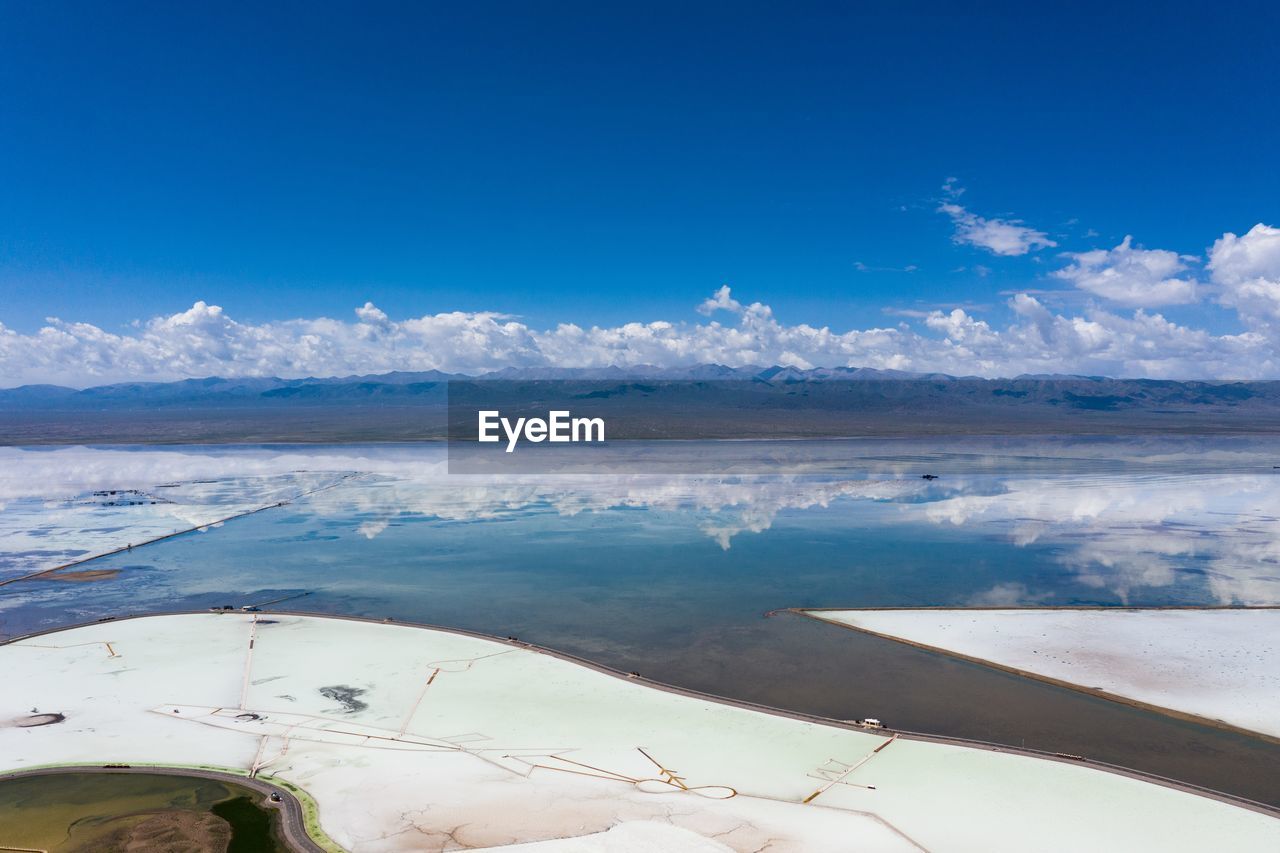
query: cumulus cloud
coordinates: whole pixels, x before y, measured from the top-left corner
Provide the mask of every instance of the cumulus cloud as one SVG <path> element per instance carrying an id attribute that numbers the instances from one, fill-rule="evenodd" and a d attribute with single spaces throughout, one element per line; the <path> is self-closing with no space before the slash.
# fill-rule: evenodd
<path id="1" fill-rule="evenodd" d="M 359 320 L 364 323 L 375 326 L 381 326 L 386 324 L 388 320 L 388 315 L 379 309 L 371 302 L 367 302 L 361 308 L 357 308 L 355 312 Z"/>
<path id="2" fill-rule="evenodd" d="M 1054 274 L 1081 289 L 1122 305 L 1137 307 L 1151 307 L 1190 303 L 1196 301 L 1196 285 L 1193 279 L 1176 277 L 1187 269 L 1187 258 L 1167 250 L 1133 248 L 1131 236 L 1126 236 L 1122 242 L 1112 249 L 1066 254 L 1074 263 Z"/>
<path id="3" fill-rule="evenodd" d="M 698 306 L 697 311 L 704 315 L 709 316 L 721 310 L 739 314 L 742 310 L 742 305 L 731 296 L 731 288 L 727 285 L 722 285 L 713 296 L 705 300 Z"/>
<path id="4" fill-rule="evenodd" d="M 1213 282 L 1221 288 L 1220 297 L 1222 304 L 1236 309 L 1243 322 L 1249 327 L 1270 335 L 1273 341 L 1280 337 L 1280 229 L 1259 223 L 1243 236 L 1228 233 L 1214 243 L 1209 252 L 1208 268 Z"/>
<path id="5" fill-rule="evenodd" d="M 1041 248 L 1054 248 L 1057 244 L 1044 233 L 1027 226 L 1017 220 L 982 217 L 951 201 L 939 205 L 938 211 L 949 216 L 955 225 L 954 241 L 958 244 L 975 246 L 1002 256 L 1020 256 Z"/>

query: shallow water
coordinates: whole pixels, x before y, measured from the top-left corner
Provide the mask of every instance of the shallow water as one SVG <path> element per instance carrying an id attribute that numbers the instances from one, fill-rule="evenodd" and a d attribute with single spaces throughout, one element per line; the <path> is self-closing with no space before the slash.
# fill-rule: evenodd
<path id="1" fill-rule="evenodd" d="M 1225 439 L 1151 439 L 1139 441 L 812 442 L 772 473 L 713 478 L 639 472 L 622 463 L 607 477 L 444 478 L 438 448 L 374 447 L 182 450 L 157 461 L 153 451 L 77 451 L 99 465 L 191 476 L 203 465 L 275 465 L 365 472 L 278 508 L 88 563 L 119 574 L 77 582 L 49 579 L 0 586 L 0 611 L 6 632 L 17 633 L 129 613 L 256 604 L 444 625 L 514 636 L 671 683 L 781 707 L 841 718 L 877 716 L 898 727 L 1081 754 L 1280 804 L 1280 747 L 1173 720 L 789 615 L 763 616 L 784 607 L 1048 604 L 1212 605 L 1280 603 L 1280 475 L 1280 443 Z M 736 443 L 692 448 L 702 454 L 724 454 L 726 470 L 776 452 L 776 446 Z M 245 488 L 203 489 L 243 499 Z M 113 523 L 128 526 L 128 506 Z"/>

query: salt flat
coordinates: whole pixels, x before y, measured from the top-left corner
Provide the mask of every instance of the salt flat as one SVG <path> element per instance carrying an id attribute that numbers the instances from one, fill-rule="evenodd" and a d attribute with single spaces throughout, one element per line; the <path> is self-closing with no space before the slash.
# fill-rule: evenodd
<path id="1" fill-rule="evenodd" d="M 1280 609 L 1143 610 L 1115 609 L 1002 609 L 828 610 L 807 611 L 810 615 L 836 623 L 986 661 L 1022 671 L 1280 738 Z"/>
<path id="2" fill-rule="evenodd" d="M 1071 763 L 825 725 L 672 692 L 590 668 L 523 645 L 432 629 L 312 616 L 237 613 L 158 616 L 101 623 L 27 638 L 0 647 L 0 669 L 11 687 L 0 694 L 0 772 L 54 764 L 148 763 L 223 768 L 297 785 L 317 801 L 323 832 L 347 851 L 384 851 L 481 848 L 569 839 L 530 850 L 733 850 L 814 851 L 1143 849 L 1260 851 L 1280 848 L 1280 819 L 1226 802 Z M 66 721 L 32 728 L 15 725 L 33 713 L 64 714 Z"/>

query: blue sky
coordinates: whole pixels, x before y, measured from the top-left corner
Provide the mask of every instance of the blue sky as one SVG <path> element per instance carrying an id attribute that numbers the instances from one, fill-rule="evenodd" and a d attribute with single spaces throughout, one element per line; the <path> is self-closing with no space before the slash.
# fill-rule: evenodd
<path id="1" fill-rule="evenodd" d="M 10 4 L 0 12 L 0 321 L 11 335 L 34 336 L 50 316 L 127 336 L 131 321 L 174 315 L 203 300 L 246 327 L 318 316 L 354 321 L 353 310 L 371 301 L 393 321 L 455 311 L 507 313 L 535 330 L 566 323 L 613 328 L 629 322 L 704 323 L 694 308 L 724 283 L 743 304 L 762 301 L 785 323 L 864 330 L 955 307 L 999 329 L 1012 321 L 1011 295 L 1029 291 L 1059 316 L 1076 317 L 1100 296 L 1052 274 L 1071 264 L 1061 253 L 1113 248 L 1128 234 L 1134 245 L 1197 258 L 1175 274 L 1206 281 L 1201 299 L 1160 305 L 1133 298 L 1100 306 L 1123 317 L 1140 307 L 1214 336 L 1271 326 L 1268 314 L 1222 303 L 1202 263 L 1215 239 L 1280 222 L 1280 116 L 1274 86 L 1280 16 L 1272 4 L 1073 4 L 1035 9 L 1022 4 L 642 4 L 272 4 L 270 9 L 213 4 Z M 959 217 L 939 210 L 947 203 L 987 222 L 1022 222 L 1044 241 L 1019 255 L 956 239 Z"/>

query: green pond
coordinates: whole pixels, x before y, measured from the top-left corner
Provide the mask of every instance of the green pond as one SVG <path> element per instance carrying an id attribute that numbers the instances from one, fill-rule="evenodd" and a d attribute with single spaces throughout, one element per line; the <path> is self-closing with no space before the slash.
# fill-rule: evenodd
<path id="1" fill-rule="evenodd" d="M 261 794 L 231 782 L 185 776 L 128 772 L 114 773 L 70 772 L 0 780 L 0 850 L 13 849 L 84 853 L 91 851 L 145 851 L 149 853 L 274 853 L 288 849 L 277 839 L 278 814 L 260 806 Z"/>

